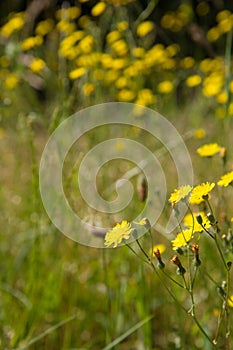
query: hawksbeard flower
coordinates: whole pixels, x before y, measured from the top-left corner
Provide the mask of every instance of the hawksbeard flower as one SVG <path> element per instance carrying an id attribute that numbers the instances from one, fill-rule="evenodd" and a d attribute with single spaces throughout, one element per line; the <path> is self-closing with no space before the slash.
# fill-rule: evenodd
<path id="1" fill-rule="evenodd" d="M 189 185 L 185 185 L 180 187 L 179 188 L 174 190 L 169 199 L 169 202 L 173 204 L 174 205 L 180 201 L 181 200 L 187 197 L 190 192 L 192 189 L 193 188 Z"/>
<path id="2" fill-rule="evenodd" d="M 192 204 L 199 204 L 205 200 L 206 199 L 208 199 L 209 193 L 215 186 L 215 184 L 213 183 L 205 182 L 207 183 L 203 183 L 195 187 L 192 191 L 191 195 L 189 199 L 189 203 Z"/>
<path id="3" fill-rule="evenodd" d="M 202 232 L 204 226 L 207 230 L 211 225 L 210 222 L 204 212 L 197 212 L 199 213 L 188 214 L 185 216 L 183 222 L 185 223 L 183 224 L 194 231 L 192 232 Z M 197 220 L 196 216 L 201 216 L 202 221 L 202 225 L 199 224 Z"/>
<path id="4" fill-rule="evenodd" d="M 177 248 L 185 247 L 193 237 L 193 231 L 191 229 L 187 229 L 180 232 L 178 233 L 175 239 L 170 242 L 172 242 L 173 250 L 177 250 Z"/>
<path id="5" fill-rule="evenodd" d="M 221 147 L 216 143 L 209 143 L 211 144 L 206 144 L 201 147 L 197 149 L 197 153 L 202 157 L 211 157 L 220 152 L 221 151 Z"/>
<path id="6" fill-rule="evenodd" d="M 123 239 L 126 240 L 130 238 L 130 235 L 133 230 L 130 223 L 125 220 L 124 220 L 119 224 L 118 222 L 115 227 L 106 233 L 105 237 L 105 241 L 104 245 L 107 247 L 111 246 L 113 243 L 113 248 L 115 248 L 121 243 Z"/>
<path id="7" fill-rule="evenodd" d="M 221 179 L 216 183 L 220 186 L 222 186 L 226 187 L 232 184 L 233 180 L 233 171 L 230 172 L 222 176 Z"/>

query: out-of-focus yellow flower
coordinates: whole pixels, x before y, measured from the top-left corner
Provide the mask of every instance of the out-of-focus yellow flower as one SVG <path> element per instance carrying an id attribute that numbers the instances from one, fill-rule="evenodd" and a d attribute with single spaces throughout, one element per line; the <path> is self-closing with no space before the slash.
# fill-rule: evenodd
<path id="1" fill-rule="evenodd" d="M 174 190 L 171 195 L 168 201 L 174 205 L 178 203 L 180 201 L 186 198 L 189 194 L 192 189 L 193 188 L 189 185 L 185 185 L 180 187 L 179 188 Z"/>
<path id="2" fill-rule="evenodd" d="M 175 239 L 170 242 L 172 242 L 173 250 L 177 250 L 177 248 L 185 247 L 193 237 L 193 233 L 191 229 L 187 229 L 180 232 L 178 233 Z"/>
<path id="3" fill-rule="evenodd" d="M 228 305 L 229 307 L 233 307 L 233 295 L 230 295 L 228 299 Z"/>
<path id="4" fill-rule="evenodd" d="M 204 200 L 209 198 L 209 192 L 216 186 L 214 185 L 216 184 L 207 182 L 196 186 L 197 187 L 194 187 L 191 193 L 191 195 L 189 199 L 189 203 L 192 204 L 199 204 L 204 201 Z"/>
<path id="5" fill-rule="evenodd" d="M 226 92 L 224 91 L 220 92 L 216 97 L 216 101 L 221 104 L 225 104 L 227 101 L 228 97 Z"/>
<path id="6" fill-rule="evenodd" d="M 133 49 L 132 53 L 134 57 L 138 58 L 142 58 L 145 54 L 145 49 L 141 47 L 137 47 Z"/>
<path id="7" fill-rule="evenodd" d="M 198 128 L 200 129 L 196 129 L 193 136 L 195 137 L 193 138 L 200 139 L 201 139 L 205 137 L 206 135 L 206 133 L 204 129 L 202 128 Z"/>
<path id="8" fill-rule="evenodd" d="M 194 61 L 193 57 L 188 56 L 180 60 L 180 67 L 183 68 L 188 69 L 193 67 L 195 63 L 195 59 Z"/>
<path id="9" fill-rule="evenodd" d="M 224 119 L 226 115 L 226 111 L 225 108 L 221 107 L 219 107 L 215 109 L 215 115 L 220 119 Z"/>
<path id="10" fill-rule="evenodd" d="M 87 54 L 91 53 L 95 42 L 93 37 L 94 36 L 88 35 L 82 39 L 79 43 L 78 46 L 81 52 Z"/>
<path id="11" fill-rule="evenodd" d="M 177 44 L 172 44 L 166 47 L 166 52 L 167 52 L 169 57 L 172 57 L 176 55 L 180 50 L 180 46 Z"/>
<path id="12" fill-rule="evenodd" d="M 34 73 L 38 73 L 42 71 L 41 70 L 45 67 L 45 62 L 44 60 L 39 58 L 34 58 L 36 59 L 33 59 L 29 66 L 30 70 Z"/>
<path id="13" fill-rule="evenodd" d="M 221 148 L 217 143 L 209 143 L 211 144 L 206 144 L 201 147 L 197 149 L 197 153 L 202 157 L 211 157 L 220 152 Z"/>
<path id="14" fill-rule="evenodd" d="M 119 101 L 128 102 L 134 100 L 136 95 L 134 91 L 126 89 L 125 89 L 118 91 L 118 99 Z"/>
<path id="15" fill-rule="evenodd" d="M 192 230 L 194 231 L 192 232 L 202 232 L 203 230 L 203 225 L 207 230 L 211 225 L 207 217 L 204 212 L 198 212 L 191 214 L 187 214 L 184 218 L 184 225 Z M 199 224 L 196 218 L 196 216 L 201 216 L 202 220 L 202 225 Z"/>
<path id="16" fill-rule="evenodd" d="M 109 32 L 107 35 L 106 39 L 108 44 L 111 44 L 116 41 L 120 39 L 121 37 L 121 33 L 119 31 L 116 30 Z"/>
<path id="17" fill-rule="evenodd" d="M 151 229 L 151 225 L 149 219 L 146 217 L 142 219 L 138 222 L 134 222 L 134 224 L 145 227 L 147 230 Z"/>
<path id="18" fill-rule="evenodd" d="M 227 18 L 221 21 L 220 22 L 218 25 L 218 29 L 221 34 L 224 34 L 232 30 L 233 24 L 233 22 L 232 17 L 228 17 L 230 18 Z"/>
<path id="19" fill-rule="evenodd" d="M 231 80 L 231 82 L 229 84 L 229 89 L 232 94 L 233 92 L 233 80 Z"/>
<path id="20" fill-rule="evenodd" d="M 37 35 L 44 36 L 51 32 L 54 26 L 54 21 L 52 19 L 49 19 L 39 22 L 37 26 L 36 27 L 35 32 Z"/>
<path id="21" fill-rule="evenodd" d="M 67 8 L 63 8 L 56 11 L 56 18 L 59 20 L 73 20 L 79 17 L 81 13 L 81 9 L 80 8 L 76 6 L 74 6 Z"/>
<path id="22" fill-rule="evenodd" d="M 230 172 L 229 172 L 221 177 L 221 179 L 216 183 L 220 186 L 222 186 L 226 187 L 232 184 L 233 180 L 233 171 L 232 171 Z"/>
<path id="23" fill-rule="evenodd" d="M 196 11 L 199 16 L 204 16 L 208 14 L 210 10 L 210 8 L 209 4 L 205 1 L 201 1 L 196 7 Z"/>
<path id="24" fill-rule="evenodd" d="M 57 24 L 56 26 L 59 31 L 64 33 L 65 34 L 69 35 L 70 34 L 75 31 L 76 27 L 74 23 L 69 22 L 65 20 L 60 20 Z"/>
<path id="25" fill-rule="evenodd" d="M 100 81 L 104 79 L 104 71 L 102 69 L 98 69 L 98 68 L 94 70 L 93 73 L 93 77 L 96 81 Z"/>
<path id="26" fill-rule="evenodd" d="M 128 52 L 128 47 L 127 43 L 123 40 L 120 40 L 113 42 L 111 45 L 112 48 L 117 55 L 121 57 L 124 56 L 126 56 Z"/>
<path id="27" fill-rule="evenodd" d="M 173 83 L 171 81 L 167 80 L 165 81 L 164 81 L 158 84 L 157 88 L 159 92 L 163 94 L 167 94 L 173 91 L 174 87 Z"/>
<path id="28" fill-rule="evenodd" d="M 220 22 L 224 20 L 229 18 L 231 16 L 231 12 L 228 10 L 224 10 L 219 12 L 218 13 L 216 16 L 217 23 L 218 22 Z"/>
<path id="29" fill-rule="evenodd" d="M 85 74 L 87 70 L 85 69 L 87 68 L 79 67 L 81 68 L 77 68 L 73 70 L 69 73 L 69 78 L 72 80 L 78 79 L 79 78 Z"/>
<path id="30" fill-rule="evenodd" d="M 6 77 L 4 84 L 6 89 L 10 90 L 14 89 L 17 85 L 19 81 L 19 78 L 17 73 L 9 73 Z"/>
<path id="31" fill-rule="evenodd" d="M 119 72 L 116 70 L 112 69 L 108 71 L 105 74 L 105 82 L 110 83 L 116 83 L 114 82 L 118 79 L 119 75 Z"/>
<path id="32" fill-rule="evenodd" d="M 174 12 L 170 11 L 168 11 L 168 13 L 167 11 L 163 17 L 162 16 L 161 22 L 161 26 L 166 29 L 171 29 L 175 24 L 175 17 L 176 17 Z"/>
<path id="33" fill-rule="evenodd" d="M 95 90 L 95 86 L 93 84 L 89 83 L 85 83 L 82 88 L 83 92 L 84 95 L 86 96 L 90 96 Z"/>
<path id="34" fill-rule="evenodd" d="M 210 42 L 214 42 L 218 40 L 220 36 L 221 35 L 219 30 L 218 27 L 214 27 L 212 28 L 209 30 L 208 30 L 207 34 L 207 38 Z"/>
<path id="35" fill-rule="evenodd" d="M 212 74 L 205 78 L 203 82 L 203 87 L 202 91 L 204 96 L 209 97 L 217 95 L 221 90 L 223 86 L 224 82 L 224 78 L 222 74 L 214 73 L 212 73 Z"/>
<path id="36" fill-rule="evenodd" d="M 96 17 L 99 16 L 105 11 L 106 7 L 106 3 L 105 3 L 102 1 L 99 2 L 93 7 L 91 11 L 91 15 Z"/>
<path id="37" fill-rule="evenodd" d="M 105 237 L 105 241 L 104 245 L 107 247 L 113 245 L 113 248 L 115 248 L 124 240 L 128 240 L 133 230 L 131 224 L 125 220 L 123 220 L 119 225 L 119 223 L 112 229 L 106 233 Z"/>
<path id="38" fill-rule="evenodd" d="M 198 75 L 191 75 L 193 76 L 189 76 L 186 80 L 186 85 L 190 87 L 194 87 L 200 85 L 200 84 L 202 80 L 202 78 Z"/>
<path id="39" fill-rule="evenodd" d="M 149 256 L 153 256 L 155 255 L 154 252 L 157 252 L 158 249 L 161 255 L 162 254 L 165 252 L 166 248 L 167 247 L 163 244 L 157 244 L 152 247 L 154 248 L 150 250 L 149 255 Z"/>
<path id="40" fill-rule="evenodd" d="M 0 34 L 1 34 L 6 37 L 7 37 L 11 36 L 14 32 L 19 31 L 24 26 L 25 20 L 25 16 L 23 12 L 22 13 L 18 13 L 11 18 L 7 23 L 0 28 Z"/>
<path id="41" fill-rule="evenodd" d="M 232 116 L 233 116 L 233 103 L 232 101 L 229 105 L 228 110 L 229 115 Z"/>
<path id="42" fill-rule="evenodd" d="M 38 35 L 36 36 L 29 37 L 23 40 L 21 44 L 21 48 L 23 51 L 27 51 L 37 46 L 38 46 L 42 45 L 43 41 L 43 37 Z"/>
<path id="43" fill-rule="evenodd" d="M 2 55 L 4 56 L 0 56 L 0 65 L 2 68 L 6 68 L 9 67 L 10 64 L 10 60 L 8 56 Z"/>
<path id="44" fill-rule="evenodd" d="M 122 32 L 128 29 L 128 22 L 126 21 L 122 21 L 117 24 L 117 29 L 121 32 Z"/>
<path id="45" fill-rule="evenodd" d="M 136 31 L 138 36 L 140 37 L 144 37 L 145 36 L 149 33 L 154 29 L 154 23 L 150 21 L 147 21 L 140 23 L 138 26 Z"/>
<path id="46" fill-rule="evenodd" d="M 138 92 L 138 96 L 136 101 L 135 103 L 145 106 L 153 105 L 155 103 L 156 99 L 156 97 L 150 89 L 143 89 Z"/>
<path id="47" fill-rule="evenodd" d="M 91 20 L 89 16 L 88 15 L 84 15 L 80 17 L 78 21 L 78 25 L 82 28 L 86 28 L 86 27 L 90 22 Z"/>

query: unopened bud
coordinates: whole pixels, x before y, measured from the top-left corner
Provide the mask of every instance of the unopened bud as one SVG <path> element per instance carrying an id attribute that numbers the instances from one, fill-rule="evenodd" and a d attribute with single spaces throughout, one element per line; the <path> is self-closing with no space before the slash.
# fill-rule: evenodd
<path id="1" fill-rule="evenodd" d="M 177 270 L 177 274 L 181 275 L 185 275 L 184 274 L 186 271 L 184 267 L 182 265 L 177 255 L 176 255 L 171 259 L 171 263 L 172 262 L 177 266 L 178 266 Z"/>
<path id="2" fill-rule="evenodd" d="M 201 215 L 199 213 L 197 216 L 196 214 L 196 219 L 198 223 L 198 224 L 202 225 L 203 221 L 203 219 Z"/>
<path id="3" fill-rule="evenodd" d="M 207 216 L 208 219 L 211 224 L 211 225 L 215 225 L 216 223 L 215 217 L 214 217 L 212 213 L 208 213 Z"/>

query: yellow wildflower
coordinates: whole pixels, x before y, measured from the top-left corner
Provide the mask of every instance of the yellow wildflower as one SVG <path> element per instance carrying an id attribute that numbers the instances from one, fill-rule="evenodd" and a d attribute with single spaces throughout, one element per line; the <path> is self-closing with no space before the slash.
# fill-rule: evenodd
<path id="1" fill-rule="evenodd" d="M 201 78 L 199 75 L 191 75 L 193 76 L 189 76 L 186 80 L 186 85 L 190 87 L 194 87 L 200 85 L 202 79 Z"/>
<path id="2" fill-rule="evenodd" d="M 8 74 L 5 80 L 4 84 L 6 88 L 6 89 L 11 90 L 15 88 L 18 83 L 19 79 L 18 75 L 15 73 L 12 73 Z"/>
<path id="3" fill-rule="evenodd" d="M 123 31 L 127 30 L 128 28 L 128 22 L 126 21 L 122 21 L 117 24 L 117 29 L 122 32 Z"/>
<path id="4" fill-rule="evenodd" d="M 31 71 L 35 73 L 39 73 L 45 66 L 45 64 L 44 60 L 43 60 L 39 58 L 35 58 L 30 64 L 29 67 Z"/>
<path id="5" fill-rule="evenodd" d="M 23 13 L 19 13 L 17 14 L 9 20 L 6 24 L 1 27 L 0 32 L 3 36 L 7 37 L 11 36 L 14 32 L 18 31 L 23 27 L 25 22 L 24 15 Z"/>
<path id="6" fill-rule="evenodd" d="M 89 96 L 94 92 L 95 88 L 95 86 L 93 84 L 89 83 L 85 83 L 82 88 L 83 92 L 85 96 Z"/>
<path id="7" fill-rule="evenodd" d="M 73 80 L 77 79 L 84 75 L 86 73 L 86 69 L 83 67 L 79 67 L 81 68 L 77 68 L 73 70 L 69 73 L 69 78 Z"/>
<path id="8" fill-rule="evenodd" d="M 191 229 L 187 229 L 180 232 L 178 233 L 175 239 L 170 242 L 172 242 L 173 250 L 177 250 L 177 248 L 183 247 L 187 246 L 187 245 L 189 242 L 193 237 L 193 233 Z"/>
<path id="9" fill-rule="evenodd" d="M 214 27 L 212 28 L 209 30 L 208 30 L 207 34 L 207 38 L 210 42 L 214 42 L 218 40 L 220 36 L 221 35 L 219 30 L 218 27 Z"/>
<path id="10" fill-rule="evenodd" d="M 118 100 L 121 101 L 126 102 L 134 100 L 135 96 L 135 92 L 131 90 L 125 89 L 124 89 L 118 92 Z"/>
<path id="11" fill-rule="evenodd" d="M 101 1 L 99 2 L 93 7 L 91 11 L 91 15 L 96 17 L 99 16 L 105 11 L 106 7 L 106 3 L 105 3 Z"/>
<path id="12" fill-rule="evenodd" d="M 191 195 L 189 199 L 190 204 L 199 204 L 204 201 L 204 200 L 209 198 L 209 192 L 216 186 L 214 185 L 216 184 L 207 182 L 196 186 L 197 187 L 194 187 L 191 193 Z"/>
<path id="13" fill-rule="evenodd" d="M 202 128 L 198 128 L 200 129 L 196 129 L 194 133 L 194 138 L 199 139 L 201 139 L 205 137 L 206 133 L 204 129 Z"/>
<path id="14" fill-rule="evenodd" d="M 36 25 L 35 33 L 38 35 L 44 36 L 48 34 L 48 33 L 52 31 L 54 25 L 54 21 L 51 19 L 46 19 L 46 20 L 39 22 L 37 26 Z"/>
<path id="15" fill-rule="evenodd" d="M 180 187 L 179 188 L 174 190 L 170 197 L 168 201 L 173 204 L 173 205 L 177 203 L 181 200 L 186 198 L 189 194 L 192 189 L 193 188 L 189 185 L 185 185 Z"/>
<path id="16" fill-rule="evenodd" d="M 60 20 L 57 24 L 56 26 L 59 31 L 64 33 L 68 35 L 75 31 L 76 27 L 74 23 L 69 22 L 65 20 Z"/>
<path id="17" fill-rule="evenodd" d="M 217 143 L 209 143 L 211 144 L 206 144 L 201 147 L 197 149 L 197 153 L 202 157 L 211 157 L 220 152 L 221 148 Z"/>
<path id="18" fill-rule="evenodd" d="M 150 21 L 145 21 L 141 23 L 140 23 L 137 28 L 137 34 L 139 37 L 143 37 L 145 36 L 152 31 L 154 27 L 154 23 Z"/>
<path id="19" fill-rule="evenodd" d="M 232 171 L 230 172 L 229 172 L 221 177 L 221 179 L 216 183 L 220 186 L 222 186 L 226 187 L 232 184 L 233 180 L 233 171 Z"/>
<path id="20" fill-rule="evenodd" d="M 173 91 L 174 86 L 172 82 L 167 80 L 165 81 L 164 81 L 158 84 L 157 88 L 159 92 L 163 94 L 167 94 Z"/>
<path id="21" fill-rule="evenodd" d="M 228 299 L 228 305 L 229 307 L 233 307 L 233 295 L 230 295 Z"/>
<path id="22" fill-rule="evenodd" d="M 130 238 L 130 234 L 131 234 L 133 230 L 131 224 L 125 220 L 124 220 L 119 224 L 118 222 L 115 227 L 106 233 L 105 237 L 105 241 L 104 245 L 107 247 L 111 246 L 113 243 L 113 248 L 115 248 L 124 240 L 126 240 Z"/>
<path id="23" fill-rule="evenodd" d="M 210 8 L 209 4 L 205 1 L 200 1 L 202 2 L 199 2 L 196 8 L 196 11 L 199 16 L 203 16 L 207 15 L 210 10 Z"/>
<path id="24" fill-rule="evenodd" d="M 112 44 L 115 41 L 119 40 L 121 37 L 121 35 L 119 31 L 116 30 L 109 32 L 107 35 L 106 39 L 108 44 Z"/>
<path id="25" fill-rule="evenodd" d="M 149 255 L 150 256 L 156 255 L 153 253 L 158 251 L 156 250 L 159 250 L 160 254 L 163 254 L 166 249 L 166 246 L 163 244 L 157 244 L 152 247 L 154 248 L 150 250 Z"/>
<path id="26" fill-rule="evenodd" d="M 202 232 L 203 230 L 203 225 L 207 230 L 211 225 L 207 217 L 204 212 L 196 212 L 198 213 L 188 214 L 184 217 L 184 225 L 189 228 L 193 230 L 193 232 Z M 202 220 L 202 226 L 199 224 L 196 218 L 197 215 L 201 216 Z"/>
<path id="27" fill-rule="evenodd" d="M 194 61 L 193 57 L 188 56 L 184 58 L 180 61 L 180 66 L 183 68 L 188 69 L 193 67 L 195 63 L 195 59 Z"/>
<path id="28" fill-rule="evenodd" d="M 23 40 L 21 44 L 21 48 L 23 51 L 27 51 L 37 46 L 39 46 L 43 43 L 43 39 L 42 36 L 39 35 L 35 36 L 29 37 Z"/>
<path id="29" fill-rule="evenodd" d="M 217 102 L 221 104 L 225 104 L 227 102 L 228 96 L 226 92 L 227 91 L 223 91 L 219 93 L 216 97 Z"/>

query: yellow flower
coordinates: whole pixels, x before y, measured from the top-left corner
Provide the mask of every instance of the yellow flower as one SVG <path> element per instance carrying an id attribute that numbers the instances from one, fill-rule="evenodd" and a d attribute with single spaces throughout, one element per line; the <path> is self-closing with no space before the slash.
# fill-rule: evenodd
<path id="1" fill-rule="evenodd" d="M 233 171 L 229 172 L 221 177 L 221 179 L 216 183 L 220 186 L 222 186 L 227 187 L 227 186 L 232 184 L 233 180 Z"/>
<path id="2" fill-rule="evenodd" d="M 113 248 L 115 248 L 123 241 L 121 240 L 126 240 L 130 238 L 130 235 L 133 230 L 130 223 L 125 220 L 124 220 L 119 224 L 118 222 L 115 227 L 106 233 L 105 237 L 105 241 L 104 245 L 107 247 L 111 246 L 113 243 Z"/>
<path id="3" fill-rule="evenodd" d="M 118 92 L 118 100 L 121 101 L 125 102 L 134 100 L 135 96 L 135 92 L 131 90 L 125 89 L 124 89 Z"/>
<path id="4" fill-rule="evenodd" d="M 202 232 L 203 230 L 203 225 L 207 230 L 211 225 L 207 217 L 204 213 L 205 212 L 196 212 L 198 213 L 193 213 L 193 215 L 191 214 L 187 214 L 184 218 L 184 225 L 192 230 L 194 231 L 192 232 Z M 202 219 L 202 226 L 198 223 L 196 217 L 198 215 L 200 215 Z"/>
<path id="5" fill-rule="evenodd" d="M 173 204 L 173 205 L 177 203 L 181 200 L 186 198 L 192 189 L 193 188 L 189 185 L 185 185 L 180 187 L 179 188 L 174 190 L 170 197 L 168 201 Z"/>
<path id="6" fill-rule="evenodd" d="M 138 102 L 136 103 L 146 106 L 151 105 L 155 103 L 156 97 L 150 89 L 143 89 L 139 91 L 138 96 Z"/>
<path id="7" fill-rule="evenodd" d="M 165 81 L 164 81 L 158 84 L 157 88 L 160 93 L 165 94 L 172 92 L 174 87 L 172 82 L 167 80 Z"/>
<path id="8" fill-rule="evenodd" d="M 54 21 L 52 19 L 49 19 L 39 22 L 37 26 L 36 25 L 35 33 L 38 35 L 44 36 L 48 34 L 48 33 L 52 31 L 54 25 Z"/>
<path id="9" fill-rule="evenodd" d="M 74 23 L 69 22 L 65 20 L 60 20 L 57 24 L 56 26 L 59 31 L 64 33 L 68 35 L 75 31 L 76 27 Z"/>
<path id="10" fill-rule="evenodd" d="M 134 57 L 138 58 L 142 58 L 145 54 L 145 49 L 141 47 L 137 47 L 133 49 L 132 53 Z M 232 91 L 233 89 L 233 80 L 232 82 Z"/>
<path id="11" fill-rule="evenodd" d="M 8 74 L 5 80 L 4 84 L 6 88 L 6 89 L 11 90 L 15 88 L 18 83 L 19 79 L 18 75 L 15 73 L 12 73 Z"/>
<path id="12" fill-rule="evenodd" d="M 45 64 L 44 60 L 43 60 L 39 58 L 35 58 L 30 64 L 29 67 L 31 71 L 35 73 L 39 73 L 45 66 Z"/>
<path id="13" fill-rule="evenodd" d="M 128 29 L 128 22 L 126 21 L 122 21 L 117 24 L 117 29 L 122 32 L 122 31 L 126 31 L 124 30 Z"/>
<path id="14" fill-rule="evenodd" d="M 227 102 L 228 96 L 226 92 L 227 91 L 223 91 L 219 93 L 216 97 L 217 102 L 221 104 L 225 104 Z"/>
<path id="15" fill-rule="evenodd" d="M 86 73 L 86 69 L 82 67 L 75 69 L 70 72 L 69 74 L 69 78 L 73 80 L 77 79 L 84 75 Z"/>
<path id="16" fill-rule="evenodd" d="M 24 14 L 23 13 L 19 13 L 17 14 L 9 20 L 6 24 L 1 27 L 0 32 L 3 36 L 8 37 L 14 33 L 14 32 L 18 31 L 23 27 L 25 22 L 24 18 Z"/>
<path id="17" fill-rule="evenodd" d="M 194 187 L 191 193 L 191 195 L 189 199 L 190 204 L 199 204 L 205 200 L 206 199 L 208 199 L 209 192 L 216 186 L 214 185 L 216 184 L 207 182 L 196 186 L 197 187 Z"/>
<path id="18" fill-rule="evenodd" d="M 145 21 L 145 22 L 140 23 L 137 28 L 137 34 L 139 37 L 143 37 L 145 36 L 153 30 L 154 26 L 153 22 L 149 21 Z"/>
<path id="19" fill-rule="evenodd" d="M 193 233 L 191 229 L 187 229 L 180 232 L 178 233 L 175 239 L 170 242 L 172 242 L 173 250 L 177 250 L 177 248 L 184 247 L 186 246 L 193 237 Z"/>
<path id="20" fill-rule="evenodd" d="M 205 137 L 206 133 L 204 129 L 202 128 L 198 128 L 200 129 L 196 129 L 194 133 L 194 138 L 199 139 L 201 139 Z"/>
<path id="21" fill-rule="evenodd" d="M 99 16 L 105 11 L 106 7 L 106 3 L 105 3 L 101 1 L 99 2 L 93 7 L 91 11 L 91 15 L 96 17 Z"/>
<path id="22" fill-rule="evenodd" d="M 156 253 L 158 249 L 161 255 L 162 254 L 163 254 L 166 249 L 166 246 L 163 244 L 157 244 L 152 247 L 154 248 L 150 250 L 149 255 L 149 256 L 153 256 L 155 251 Z"/>
<path id="23" fill-rule="evenodd" d="M 194 61 L 193 57 L 188 56 L 184 58 L 180 61 L 180 66 L 183 68 L 188 69 L 193 67 L 195 63 L 195 59 Z"/>
<path id="24" fill-rule="evenodd" d="M 108 44 L 112 44 L 115 41 L 119 40 L 121 37 L 121 35 L 119 31 L 116 30 L 109 32 L 107 35 L 106 39 Z"/>
<path id="25" fill-rule="evenodd" d="M 233 295 L 231 295 L 230 297 L 229 295 L 228 301 L 228 305 L 229 307 L 233 307 Z"/>
<path id="26" fill-rule="evenodd" d="M 186 80 L 186 85 L 190 87 L 194 87 L 200 85 L 202 79 L 201 78 L 199 75 L 193 75 L 189 77 Z"/>
<path id="27" fill-rule="evenodd" d="M 95 88 L 95 86 L 93 84 L 89 83 L 85 83 L 82 88 L 83 92 L 85 96 L 89 96 L 94 92 Z"/>
<path id="28" fill-rule="evenodd" d="M 29 37 L 22 41 L 21 45 L 21 49 L 24 51 L 27 51 L 37 46 L 39 46 L 43 43 L 43 39 L 42 36 L 36 35 L 38 36 L 35 36 Z"/>
<path id="29" fill-rule="evenodd" d="M 201 147 L 197 149 L 197 153 L 202 157 L 211 157 L 220 152 L 221 148 L 217 143 L 209 143 L 211 144 L 206 144 Z"/>
<path id="30" fill-rule="evenodd" d="M 207 35 L 207 39 L 211 42 L 217 41 L 219 38 L 221 34 L 218 28 L 219 27 L 215 27 L 211 28 L 209 31 L 208 29 Z"/>

